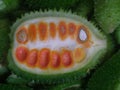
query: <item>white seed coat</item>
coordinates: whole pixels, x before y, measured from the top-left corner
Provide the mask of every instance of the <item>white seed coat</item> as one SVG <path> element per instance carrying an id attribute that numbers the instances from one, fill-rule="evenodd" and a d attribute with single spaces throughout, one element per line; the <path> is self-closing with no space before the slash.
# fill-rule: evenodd
<path id="1" fill-rule="evenodd" d="M 87 39 L 87 35 L 85 31 L 82 29 L 81 29 L 79 33 L 79 39 L 83 41 L 85 41 Z"/>

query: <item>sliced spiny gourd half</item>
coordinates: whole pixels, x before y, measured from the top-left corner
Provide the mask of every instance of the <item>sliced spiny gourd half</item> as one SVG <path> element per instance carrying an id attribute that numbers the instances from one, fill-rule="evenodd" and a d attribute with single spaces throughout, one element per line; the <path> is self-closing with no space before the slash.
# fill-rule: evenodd
<path id="1" fill-rule="evenodd" d="M 58 11 L 53 11 L 49 10 L 51 11 L 40 12 L 42 11 L 37 12 L 33 12 L 29 14 L 25 14 L 22 18 L 16 21 L 12 27 L 12 30 L 10 36 L 11 42 L 11 48 L 8 55 L 9 67 L 17 74 L 29 79 L 33 79 L 39 81 L 43 83 L 57 83 L 71 81 L 77 79 L 86 74 L 89 70 L 90 69 L 97 64 L 100 58 L 104 55 L 107 50 L 107 37 L 102 33 L 93 25 L 85 19 L 70 12 Z"/>

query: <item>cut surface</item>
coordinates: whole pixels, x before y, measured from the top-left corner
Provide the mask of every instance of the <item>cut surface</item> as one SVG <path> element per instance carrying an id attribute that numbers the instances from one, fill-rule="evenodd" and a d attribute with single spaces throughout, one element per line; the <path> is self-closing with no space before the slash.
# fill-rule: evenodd
<path id="1" fill-rule="evenodd" d="M 13 54 L 14 59 L 16 63 L 20 68 L 21 66 L 35 73 L 39 73 L 38 72 L 42 74 L 45 72 L 53 73 L 60 73 L 66 69 L 68 71 L 72 69 L 75 70 L 82 66 L 81 64 L 87 62 L 88 59 L 90 54 L 89 52 L 91 49 L 97 47 L 94 45 L 98 45 L 98 50 L 101 48 L 103 48 L 102 43 L 106 43 L 105 42 L 104 40 L 100 40 L 96 38 L 96 42 L 94 39 L 93 33 L 89 30 L 87 26 L 84 25 L 80 22 L 66 18 L 47 17 L 45 18 L 39 18 L 30 20 L 23 23 L 17 28 L 14 37 L 15 39 L 13 45 L 14 45 Z M 58 54 L 56 61 L 54 57 L 54 59 L 50 59 L 50 55 L 54 50 L 55 52 L 53 53 Z M 57 65 L 56 69 L 59 71 L 54 71 L 51 67 L 51 66 L 50 62 L 54 63 L 55 67 L 57 63 Z M 69 32 L 74 29 L 73 37 L 70 37 Z M 38 52 L 33 53 L 36 55 L 29 55 L 32 53 L 33 49 L 36 49 Z M 34 67 L 32 67 L 25 63 L 34 64 Z M 52 27 L 55 32 L 53 35 L 53 33 L 51 28 L 51 24 L 52 22 Z M 23 61 L 23 63 L 20 63 L 20 61 Z M 28 58 L 30 60 L 27 60 L 27 56 Z M 71 24 L 71 27 L 68 26 Z M 22 43 L 25 42 L 27 43 Z M 25 48 L 20 48 L 23 47 Z M 29 53 L 28 51 L 29 49 Z"/>
<path id="2" fill-rule="evenodd" d="M 107 47 L 107 41 L 106 37 L 95 28 L 91 23 L 84 19 L 78 16 L 69 13 L 57 12 L 47 11 L 49 12 L 41 13 L 37 12 L 35 13 L 27 14 L 13 25 L 11 34 L 12 44 L 12 48 L 9 52 L 9 55 L 11 59 L 12 57 L 12 62 L 21 70 L 34 74 L 39 75 L 50 75 L 70 73 L 76 71 L 81 70 L 81 69 L 86 67 L 86 71 L 88 69 L 87 65 L 92 62 L 93 67 L 94 65 L 98 60 L 93 61 L 93 57 L 101 50 L 101 54 L 96 57 L 100 57 L 103 52 L 102 50 L 106 49 Z"/>

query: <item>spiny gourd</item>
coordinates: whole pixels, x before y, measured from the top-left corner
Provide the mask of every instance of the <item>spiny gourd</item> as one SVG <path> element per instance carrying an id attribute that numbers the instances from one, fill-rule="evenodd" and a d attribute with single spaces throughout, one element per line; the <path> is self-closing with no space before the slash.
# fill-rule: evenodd
<path id="1" fill-rule="evenodd" d="M 8 50 L 9 46 L 10 41 L 9 43 L 10 39 L 9 41 L 9 36 L 8 35 L 10 31 L 9 26 L 9 20 L 4 18 L 1 19 L 0 17 L 0 62 L 4 60 L 6 60 Z"/>
<path id="2" fill-rule="evenodd" d="M 77 80 L 70 82 L 63 83 L 59 84 L 38 84 L 40 83 L 36 84 L 33 88 L 35 89 L 33 90 L 74 90 L 72 89 L 77 90 L 82 90 L 81 87 L 81 80 L 77 79 L 79 80 Z"/>
<path id="3" fill-rule="evenodd" d="M 88 83 L 88 87 L 87 87 L 88 89 L 86 90 L 120 90 L 120 79 L 119 81 L 120 77 L 120 68 L 119 70 L 120 64 L 120 50 L 115 54 L 113 55 L 111 59 L 106 62 L 99 68 L 96 71 L 92 76 Z"/>
<path id="4" fill-rule="evenodd" d="M 107 33 L 112 33 L 120 23 L 120 17 L 119 19 L 120 13 L 120 0 L 94 0 L 94 4 L 95 2 L 94 7 L 95 11 L 94 9 L 95 14 L 94 12 L 95 18 L 102 29 Z"/>
<path id="5" fill-rule="evenodd" d="M 40 12 L 42 11 L 33 12 L 25 14 L 22 18 L 17 20 L 13 25 L 11 28 L 10 38 L 11 40 L 11 48 L 9 51 L 8 56 L 9 68 L 14 71 L 13 72 L 19 76 L 19 75 L 27 79 L 38 81 L 42 83 L 55 83 L 72 82 L 72 81 L 82 77 L 99 62 L 100 58 L 104 56 L 107 51 L 108 47 L 108 38 L 90 22 L 89 23 L 86 19 L 71 13 L 72 12 L 56 11 L 48 10 L 50 11 Z M 111 48 L 111 45 L 109 45 L 109 48 Z"/>
<path id="6" fill-rule="evenodd" d="M 6 82 L 10 84 L 19 85 L 23 86 L 27 85 L 30 81 L 27 80 L 17 76 L 18 75 L 16 75 L 12 73 L 12 74 L 7 77 Z"/>
<path id="7" fill-rule="evenodd" d="M 28 9 L 33 10 L 46 9 L 55 9 L 53 8 L 60 9 L 61 8 L 66 9 L 71 8 L 69 7 L 73 5 L 79 0 L 24 0 L 24 3 L 27 8 L 28 6 Z"/>

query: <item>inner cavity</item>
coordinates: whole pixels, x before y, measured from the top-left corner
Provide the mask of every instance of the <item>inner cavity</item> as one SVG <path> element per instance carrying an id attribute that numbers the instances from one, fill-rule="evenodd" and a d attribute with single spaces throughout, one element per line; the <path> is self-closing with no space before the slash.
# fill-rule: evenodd
<path id="1" fill-rule="evenodd" d="M 69 50 L 74 50 L 74 49 L 77 45 L 76 41 L 75 40 L 71 40 L 70 38 L 65 39 L 67 40 L 61 41 L 60 38 L 56 37 L 57 38 L 53 39 L 50 38 L 45 42 L 37 40 L 36 42 L 32 43 L 33 42 L 29 42 L 26 44 L 26 48 L 27 47 L 30 49 L 34 49 L 35 48 L 39 50 L 43 48 L 48 48 L 52 50 L 56 50 L 59 51 L 63 48 L 65 48 Z M 79 44 L 79 46 L 80 46 L 80 45 Z M 82 47 L 82 46 L 81 45 L 81 47 Z"/>

